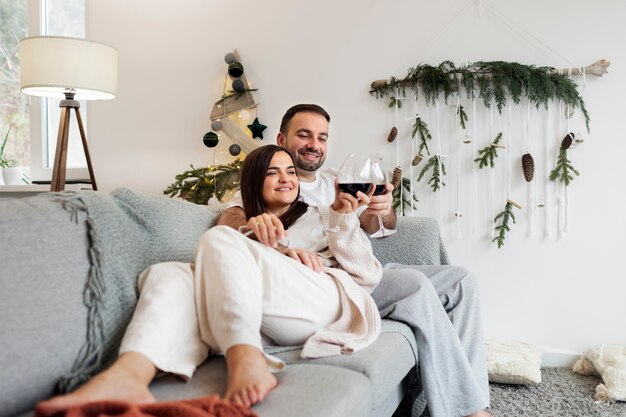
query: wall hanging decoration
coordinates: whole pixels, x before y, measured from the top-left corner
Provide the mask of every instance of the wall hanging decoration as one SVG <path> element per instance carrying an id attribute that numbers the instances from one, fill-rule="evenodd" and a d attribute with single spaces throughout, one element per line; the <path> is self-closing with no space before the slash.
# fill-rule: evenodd
<path id="1" fill-rule="evenodd" d="M 405 78 L 393 77 L 371 83 L 370 94 L 377 99 L 385 99 L 395 113 L 395 121 L 386 140 L 396 147 L 396 165 L 408 168 L 409 175 L 394 191 L 394 207 L 403 215 L 407 215 L 406 206 L 414 215 L 414 185 L 427 178 L 425 182 L 434 194 L 436 215 L 445 238 L 447 223 L 455 219 L 458 238 L 463 238 L 463 218 L 471 222 L 472 233 L 477 233 L 479 228 L 478 213 L 490 213 L 489 234 L 498 247 L 502 247 L 515 219 L 512 207 L 522 208 L 513 202 L 512 177 L 514 169 L 511 164 L 513 156 L 522 162 L 520 169 L 526 183 L 528 236 L 532 236 L 537 208 L 542 208 L 546 226 L 544 236 L 548 238 L 549 207 L 551 203 L 548 179 L 561 185 L 556 191 L 559 230 L 567 230 L 568 221 L 567 188 L 578 173 L 573 167 L 567 153 L 568 149 L 584 143 L 583 135 L 571 133 L 558 150 L 556 167 L 548 172 L 548 161 L 540 168 L 541 178 L 536 176 L 536 157 L 550 159 L 552 131 L 549 114 L 551 108 L 560 108 L 551 122 L 558 122 L 560 133 L 563 127 L 570 133 L 570 124 L 580 121 L 581 127 L 589 133 L 591 118 L 573 76 L 582 76 L 583 92 L 589 75 L 603 76 L 611 62 L 602 59 L 586 67 L 555 68 L 500 61 L 482 61 L 460 65 L 448 60 L 436 65 L 421 64 L 409 69 Z M 482 186 L 476 172 L 489 167 L 487 191 L 491 202 L 486 210 L 480 210 L 478 195 Z M 538 116 L 545 129 L 543 135 L 543 155 L 533 152 L 532 140 L 537 139 L 533 122 Z M 403 101 L 413 99 L 413 108 L 409 117 L 411 128 L 399 123 Z M 496 214 L 495 209 L 501 190 L 494 185 L 496 180 L 506 182 L 505 210 Z M 400 151 L 404 138 L 410 136 L 411 151 Z M 506 151 L 506 164 L 496 164 L 500 150 Z M 444 191 L 449 173 L 453 178 L 451 191 Z M 482 108 L 488 111 L 488 123 L 483 123 Z M 539 196 L 535 196 L 535 182 L 541 181 Z M 419 174 L 415 176 L 412 169 L 421 163 Z M 400 155 L 410 155 L 407 160 L 400 161 Z M 421 104 L 431 109 L 417 110 Z M 463 174 L 471 168 L 471 176 Z M 404 192 L 413 197 L 404 198 Z M 495 128 L 505 124 L 505 129 Z"/>
<path id="2" fill-rule="evenodd" d="M 202 139 L 204 145 L 212 149 L 212 164 L 204 168 L 196 168 L 191 164 L 191 169 L 175 176 L 175 181 L 162 192 L 171 197 L 179 197 L 197 204 L 216 204 L 223 200 L 227 192 L 239 189 L 239 174 L 242 162 L 246 154 L 261 145 L 255 138 L 263 139 L 263 131 L 268 127 L 259 122 L 258 111 L 258 105 L 251 94 L 258 89 L 251 88 L 245 74 L 245 70 L 238 52 L 235 50 L 226 54 L 224 58 L 227 65 L 222 96 L 215 103 L 210 114 L 211 124 L 211 131 L 205 133 Z M 239 158 L 229 163 L 218 164 L 216 158 L 216 148 L 225 137 L 233 142 L 223 154 Z M 250 122 L 252 110 L 255 114 L 252 124 Z"/>

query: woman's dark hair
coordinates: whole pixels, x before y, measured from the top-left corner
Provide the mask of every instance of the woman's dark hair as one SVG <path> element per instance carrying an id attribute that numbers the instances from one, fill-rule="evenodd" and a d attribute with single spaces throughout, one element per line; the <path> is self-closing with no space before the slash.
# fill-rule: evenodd
<path id="1" fill-rule="evenodd" d="M 268 212 L 263 198 L 263 187 L 268 168 L 274 155 L 279 152 L 285 152 L 293 162 L 291 154 L 284 148 L 274 145 L 267 145 L 258 148 L 249 153 L 244 160 L 241 170 L 241 195 L 244 207 L 246 218 L 250 218 Z M 306 212 L 308 208 L 307 204 L 300 200 L 300 191 L 298 187 L 298 193 L 295 200 L 284 214 L 279 217 L 285 229 L 289 228 L 292 224 Z"/>

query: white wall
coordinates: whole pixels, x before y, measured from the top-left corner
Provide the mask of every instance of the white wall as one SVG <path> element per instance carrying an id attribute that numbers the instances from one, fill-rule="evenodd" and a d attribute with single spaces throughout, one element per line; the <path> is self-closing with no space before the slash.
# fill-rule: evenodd
<path id="1" fill-rule="evenodd" d="M 395 122 L 393 111 L 368 95 L 369 82 L 393 75 L 404 76 L 408 68 L 419 63 L 437 64 L 448 58 L 457 63 L 481 60 L 503 60 L 562 67 L 566 62 L 527 35 L 519 35 L 483 8 L 480 18 L 475 2 L 455 0 L 340 1 L 221 1 L 109 0 L 88 3 L 88 32 L 91 39 L 114 45 L 119 51 L 119 97 L 114 101 L 90 104 L 90 140 L 99 185 L 107 192 L 120 185 L 157 195 L 190 164 L 209 164 L 210 153 L 200 140 L 210 127 L 209 112 L 221 93 L 225 71 L 224 54 L 237 47 L 249 78 L 257 89 L 260 122 L 267 124 L 266 143 L 273 143 L 283 111 L 297 102 L 316 102 L 332 114 L 331 151 L 327 164 L 336 167 L 350 150 L 382 151 L 393 163 L 396 149 L 384 139 Z M 464 239 L 458 239 L 454 221 L 455 167 L 444 194 L 446 240 L 453 263 L 468 266 L 481 280 L 487 337 L 499 340 L 513 339 L 539 343 L 551 351 L 579 352 L 597 343 L 626 343 L 625 307 L 626 277 L 620 264 L 624 255 L 626 224 L 622 211 L 626 204 L 621 167 L 626 150 L 622 115 L 626 90 L 625 49 L 621 41 L 626 35 L 621 19 L 626 15 L 626 3 L 607 0 L 593 2 L 578 0 L 529 1 L 491 0 L 503 14 L 578 67 L 604 57 L 612 61 L 608 76 L 589 80 L 584 96 L 592 118 L 592 132 L 585 143 L 570 154 L 581 175 L 570 188 L 570 231 L 564 239 L 543 241 L 543 212 L 539 209 L 534 237 L 527 238 L 527 213 L 518 211 L 518 221 L 501 251 L 487 237 L 489 221 L 488 176 L 480 172 L 479 235 L 471 235 L 469 224 L 464 224 Z M 513 109 L 515 143 L 512 147 L 514 174 L 512 198 L 526 206 L 525 187 L 518 167 L 525 134 L 520 122 L 524 109 Z M 532 111 L 531 144 L 542 175 L 544 157 L 541 142 L 543 113 Z M 448 119 L 442 122 L 443 147 L 453 158 L 457 156 L 451 108 L 446 108 Z M 419 185 L 419 215 L 435 216 L 435 198 L 423 185 Z M 504 199 L 506 158 L 503 152 L 495 186 L 498 204 Z M 411 148 L 406 123 L 401 124 L 403 153 Z M 552 236 L 556 236 L 556 208 L 550 206 Z M 561 138 L 555 133 L 549 149 L 553 158 Z M 480 114 L 482 134 L 488 133 L 486 111 Z M 471 173 L 468 163 L 463 169 L 466 194 Z M 433 109 L 424 111 L 434 132 L 435 121 Z M 580 120 L 574 119 L 572 129 L 580 130 Z M 412 109 L 405 108 L 400 118 L 408 117 Z M 472 210 L 464 209 L 466 222 Z"/>

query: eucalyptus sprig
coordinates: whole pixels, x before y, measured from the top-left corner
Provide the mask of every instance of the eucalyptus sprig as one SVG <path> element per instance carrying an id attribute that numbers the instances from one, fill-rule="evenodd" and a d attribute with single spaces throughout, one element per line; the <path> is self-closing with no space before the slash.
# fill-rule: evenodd
<path id="1" fill-rule="evenodd" d="M 557 164 L 555 168 L 550 172 L 549 179 L 551 181 L 558 181 L 568 186 L 574 178 L 572 173 L 578 176 L 580 175 L 579 171 L 572 166 L 570 161 L 567 156 L 567 149 L 561 148 L 558 155 L 557 160 Z"/>
<path id="2" fill-rule="evenodd" d="M 175 176 L 175 181 L 162 192 L 172 198 L 178 196 L 183 199 L 198 204 L 206 205 L 211 197 L 215 197 L 221 202 L 226 191 L 238 189 L 242 162 L 239 158 L 228 164 L 198 168 L 190 165 L 191 169 Z"/>
<path id="3" fill-rule="evenodd" d="M 443 161 L 439 155 L 435 155 L 428 159 L 426 165 L 422 169 L 417 179 L 418 182 L 423 178 L 427 171 L 432 168 L 432 173 L 431 177 L 428 182 L 434 192 L 440 189 L 441 187 L 446 185 L 442 178 L 441 179 L 442 175 L 446 175 L 446 169 L 445 165 Z"/>
<path id="4" fill-rule="evenodd" d="M 427 141 L 433 139 L 427 125 L 427 123 L 423 121 L 419 115 L 416 115 L 415 120 L 413 127 L 412 134 L 412 138 L 415 138 L 416 134 L 419 134 L 420 140 L 418 151 L 419 154 L 422 154 L 422 150 L 425 149 L 427 154 L 430 155 L 430 152 L 428 146 Z"/>
<path id="5" fill-rule="evenodd" d="M 466 123 L 468 119 L 468 117 L 464 109 L 463 105 L 459 105 L 457 111 L 457 113 L 459 117 L 459 121 L 461 128 L 465 130 L 466 128 Z"/>
<path id="6" fill-rule="evenodd" d="M 479 163 L 479 168 L 481 169 L 486 166 L 495 167 L 494 159 L 498 157 L 497 152 L 498 145 L 502 137 L 502 132 L 499 132 L 494 139 L 492 143 L 479 150 L 479 157 L 473 160 Z"/>
<path id="7" fill-rule="evenodd" d="M 407 196 L 411 195 L 410 184 L 410 179 L 406 178 L 402 178 L 402 182 L 401 182 L 404 192 L 402 192 L 400 187 L 396 188 L 392 191 L 392 195 L 393 199 L 392 206 L 393 210 L 396 210 L 400 209 L 400 214 L 405 217 L 405 210 L 407 206 L 410 209 L 417 209 L 415 203 L 419 202 L 414 193 L 410 202 Z"/>

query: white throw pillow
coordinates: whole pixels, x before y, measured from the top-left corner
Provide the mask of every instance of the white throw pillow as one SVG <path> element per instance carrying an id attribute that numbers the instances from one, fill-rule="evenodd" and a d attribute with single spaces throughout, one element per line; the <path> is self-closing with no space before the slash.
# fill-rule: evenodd
<path id="1" fill-rule="evenodd" d="M 508 384 L 534 384 L 541 383 L 541 364 L 543 349 L 537 346 L 522 342 L 497 343 L 497 342 L 488 341 L 485 343 L 489 382 Z"/>
<path id="2" fill-rule="evenodd" d="M 597 374 L 602 377 L 604 384 L 599 384 L 596 388 L 595 399 L 608 402 L 621 401 L 626 401 L 626 346 L 614 345 L 603 345 L 586 350 L 573 367 L 574 372 L 585 375 L 592 375 Z"/>

